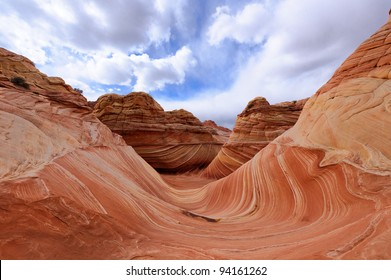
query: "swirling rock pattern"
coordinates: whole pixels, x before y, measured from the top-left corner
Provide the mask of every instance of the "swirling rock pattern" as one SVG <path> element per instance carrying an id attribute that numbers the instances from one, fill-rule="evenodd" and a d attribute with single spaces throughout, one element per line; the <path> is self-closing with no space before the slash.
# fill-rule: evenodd
<path id="1" fill-rule="evenodd" d="M 168 175 L 161 176 L 116 135 L 94 117 L 86 105 L 81 106 L 22 89 L 0 87 L 0 143 L 2 147 L 0 171 L 0 258 L 5 259 L 65 259 L 69 258 L 154 259 L 391 259 L 391 132 L 388 128 L 391 124 L 391 56 L 387 55 L 391 49 L 391 20 L 362 45 L 341 67 L 346 72 L 337 71 L 330 81 L 308 100 L 296 124 L 273 141 L 233 173 L 217 181 L 194 174 Z M 351 62 L 351 57 L 357 57 L 357 51 L 363 66 Z M 378 61 L 368 68 L 367 60 Z M 69 94 L 57 93 L 65 100 Z"/>
<path id="2" fill-rule="evenodd" d="M 99 98 L 96 102 L 94 109 L 94 114 L 114 132 L 118 133 L 123 137 L 127 144 L 132 146 L 140 156 L 144 158 L 151 166 L 160 171 L 181 172 L 202 168 L 208 165 L 217 154 L 227 137 L 219 135 L 219 129 L 205 126 L 193 115 L 189 112 L 182 109 L 166 112 L 149 94 L 141 92 L 134 92 L 125 96 L 121 96 L 116 94 L 107 94 Z"/>
<path id="3" fill-rule="evenodd" d="M 212 162 L 202 173 L 205 177 L 220 179 L 230 174 L 252 158 L 262 149 L 267 146 L 270 142 L 290 128 L 295 124 L 307 99 L 270 105 L 268 101 L 263 97 L 257 97 L 250 101 L 242 113 L 237 117 L 234 129 L 229 139 Z"/>
<path id="4" fill-rule="evenodd" d="M 341 66 L 327 84 L 308 100 L 295 126 L 276 139 L 259 153 L 249 162 L 227 177 L 204 187 L 204 195 L 199 196 L 198 207 L 192 214 L 215 219 L 242 221 L 259 225 L 249 227 L 260 230 L 256 235 L 256 245 L 253 249 L 254 257 L 262 252 L 262 258 L 334 258 L 391 259 L 391 247 L 388 242 L 391 238 L 391 191 L 391 131 L 387 128 L 391 127 L 391 112 L 390 108 L 391 92 L 391 55 L 391 20 L 361 45 Z"/>

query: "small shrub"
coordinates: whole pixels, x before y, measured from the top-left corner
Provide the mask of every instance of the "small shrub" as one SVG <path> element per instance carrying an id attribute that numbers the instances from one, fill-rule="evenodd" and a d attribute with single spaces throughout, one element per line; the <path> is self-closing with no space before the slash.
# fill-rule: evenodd
<path id="1" fill-rule="evenodd" d="M 22 77 L 13 77 L 11 80 L 11 81 L 14 85 L 22 87 L 26 89 L 29 89 L 29 84 L 27 84 L 26 80 Z"/>
<path id="2" fill-rule="evenodd" d="M 83 93 L 83 90 L 82 90 L 78 88 L 74 88 L 74 92 L 75 91 L 81 94 Z"/>

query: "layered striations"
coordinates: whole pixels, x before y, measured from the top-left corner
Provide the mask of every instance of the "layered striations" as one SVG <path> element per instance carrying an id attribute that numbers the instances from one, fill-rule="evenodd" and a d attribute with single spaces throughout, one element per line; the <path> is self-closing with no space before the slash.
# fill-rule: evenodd
<path id="1" fill-rule="evenodd" d="M 53 100 L 57 98 L 62 102 L 70 102 L 79 105 L 86 105 L 87 100 L 80 94 L 74 90 L 71 86 L 66 84 L 62 78 L 56 77 L 49 77 L 35 68 L 35 66 L 33 62 L 27 58 L 11 52 L 3 48 L 0 48 L 0 86 L 12 89 L 27 89 L 36 94 L 43 94 Z M 64 94 L 67 94 L 67 99 L 62 98 Z"/>
<path id="2" fill-rule="evenodd" d="M 194 175 L 159 175 L 119 137 L 115 135 L 92 115 L 88 107 L 67 101 L 72 93 L 57 93 L 55 101 L 50 96 L 2 84 L 0 88 L 0 141 L 2 148 L 0 172 L 0 255 L 2 259 L 19 258 L 66 258 L 184 259 L 391 259 L 391 130 L 391 55 L 391 20 L 353 53 L 324 87 L 307 102 L 296 124 L 269 144 L 250 160 L 228 176 L 217 181 Z"/>
<path id="3" fill-rule="evenodd" d="M 270 142 L 290 128 L 295 124 L 307 99 L 270 105 L 268 101 L 262 97 L 257 97 L 250 101 L 242 113 L 238 115 L 236 121 L 234 129 L 229 139 L 224 145 L 216 157 L 211 163 L 203 172 L 202 175 L 210 178 L 222 178 L 230 174 L 252 158 L 262 149 L 267 146 Z"/>
<path id="4" fill-rule="evenodd" d="M 71 90 L 66 90 L 67 86 L 60 86 L 56 92 L 45 81 L 35 82 L 29 77 L 46 77 L 33 67 L 24 68 L 24 64 L 32 65 L 28 60 L 3 49 L 1 59 L 2 79 L 0 86 L 0 206 L 0 259 L 113 259 L 146 258 L 174 258 L 180 255 L 184 258 L 205 258 L 205 254 L 189 249 L 176 246 L 167 241 L 163 243 L 147 236 L 142 232 L 159 232 L 159 223 L 172 223 L 176 212 L 186 220 L 190 220 L 178 207 L 168 204 L 161 199 L 159 188 L 169 188 L 155 170 L 146 163 L 119 135 L 115 134 L 94 116 L 83 96 Z M 19 76 L 20 69 L 27 69 L 23 74 L 30 87 L 19 87 L 9 82 L 15 73 Z"/>
<path id="5" fill-rule="evenodd" d="M 96 102 L 94 109 L 94 114 L 114 132 L 118 133 L 123 137 L 127 144 L 132 146 L 140 156 L 144 158 L 151 166 L 160 171 L 180 172 L 203 168 L 209 164 L 217 154 L 223 144 L 226 140 L 226 136 L 222 136 L 218 129 L 203 125 L 194 115 L 187 111 L 183 110 L 165 111 L 149 94 L 141 92 L 134 92 L 125 96 L 121 96 L 116 94 L 107 94 L 99 98 Z"/>
<path id="6" fill-rule="evenodd" d="M 389 20 L 382 28 L 362 44 L 341 66 L 327 84 L 308 100 L 295 126 L 276 139 L 259 153 L 250 161 L 228 177 L 206 186 L 203 195 L 199 199 L 199 208 L 193 212 L 211 219 L 221 218 L 237 222 L 246 221 L 242 229 L 247 230 L 258 228 L 258 232 L 249 236 L 256 245 L 247 254 L 253 257 L 261 255 L 265 258 L 306 258 L 391 259 L 391 222 L 391 129 L 391 55 L 391 21 Z"/>

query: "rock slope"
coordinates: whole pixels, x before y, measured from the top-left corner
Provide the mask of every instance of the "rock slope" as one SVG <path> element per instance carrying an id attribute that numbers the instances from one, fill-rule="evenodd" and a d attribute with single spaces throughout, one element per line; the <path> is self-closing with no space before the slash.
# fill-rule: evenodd
<path id="1" fill-rule="evenodd" d="M 114 134 L 93 115 L 84 97 L 74 91 L 59 78 L 48 77 L 38 71 L 28 59 L 2 49 L 0 53 L 0 141 L 1 145 L 0 156 L 0 258 L 14 259 L 99 258 L 115 258 L 132 257 L 127 253 L 121 252 L 120 248 L 128 246 L 132 247 L 135 242 L 143 242 L 143 236 L 135 233 L 131 228 L 120 220 L 118 215 L 112 214 L 132 202 L 126 200 L 140 186 L 157 185 L 162 182 L 155 172 L 119 136 Z M 16 75 L 24 78 L 30 88 L 17 86 L 9 81 Z"/>
<path id="2" fill-rule="evenodd" d="M 237 116 L 235 126 L 229 139 L 212 162 L 203 172 L 202 175 L 210 178 L 222 178 L 230 174 L 252 158 L 262 149 L 267 146 L 270 142 L 290 128 L 295 124 L 307 99 L 270 105 L 268 101 L 262 97 L 257 97 L 250 101 L 242 113 Z"/>
<path id="3" fill-rule="evenodd" d="M 38 93 L 4 83 L 0 84 L 0 143 L 2 147 L 0 171 L 0 259 L 93 259 L 363 259 L 391 259 L 391 130 L 391 55 L 391 20 L 383 27 L 361 45 L 346 61 L 326 85 L 308 100 L 296 124 L 273 141 L 233 173 L 218 181 L 194 175 L 159 175 L 117 135 L 113 133 L 91 114 L 86 102 L 78 104 L 80 97 L 74 97 L 72 92 L 66 93 L 57 92 L 53 100 L 51 91 Z"/>
<path id="4" fill-rule="evenodd" d="M 391 259 L 391 222 L 391 129 L 391 17 L 387 23 L 361 45 L 341 66 L 326 85 L 308 100 L 295 126 L 273 141 L 250 161 L 229 176 L 205 187 L 203 196 L 199 194 L 198 208 L 192 213 L 214 219 L 223 219 L 238 223 L 242 222 L 242 232 L 252 232 L 247 236 L 255 245 L 250 252 L 243 252 L 247 257 L 280 258 Z"/>
<path id="5" fill-rule="evenodd" d="M 218 153 L 226 138 L 221 136 L 218 129 L 205 126 L 193 115 L 189 112 L 182 109 L 166 112 L 149 94 L 141 92 L 134 92 L 124 96 L 113 94 L 106 94 L 98 99 L 94 107 L 94 114 L 114 132 L 119 134 L 123 137 L 127 144 L 132 146 L 140 156 L 144 158 L 151 166 L 160 171 L 167 172 L 182 172 L 202 168 L 208 165 Z"/>

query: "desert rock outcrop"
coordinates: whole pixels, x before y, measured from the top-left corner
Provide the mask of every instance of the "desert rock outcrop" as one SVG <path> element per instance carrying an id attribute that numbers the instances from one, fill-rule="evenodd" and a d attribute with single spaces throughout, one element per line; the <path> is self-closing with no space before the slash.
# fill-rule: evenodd
<path id="1" fill-rule="evenodd" d="M 100 97 L 96 102 L 94 109 L 94 114 L 114 132 L 119 134 L 123 137 L 127 144 L 133 147 L 139 155 L 145 159 L 151 166 L 160 171 L 180 172 L 203 168 L 209 164 L 217 154 L 226 139 L 225 137 L 220 135 L 218 129 L 205 126 L 191 113 L 183 109 L 166 112 L 149 94 L 141 92 L 134 92 L 125 96 L 121 96 L 116 94 L 107 94 Z"/>
<path id="2" fill-rule="evenodd" d="M 296 122 L 307 99 L 270 105 L 268 101 L 262 97 L 257 97 L 250 101 L 242 113 L 237 116 L 235 126 L 231 134 L 229 139 L 212 162 L 203 172 L 204 176 L 212 178 L 222 178 L 230 174 L 253 157 L 257 153 L 277 137 L 293 126 Z"/>
<path id="3" fill-rule="evenodd" d="M 391 51 L 391 22 L 390 20 L 352 54 L 324 87 L 308 100 L 294 126 L 272 141 L 250 160 L 225 178 L 216 181 L 195 175 L 160 175 L 116 134 L 94 117 L 81 96 L 74 96 L 74 92 L 36 92 L 8 84 L 9 78 L 0 86 L 0 142 L 1 146 L 0 185 L 0 258 L 5 259 L 92 259 L 367 259 L 391 259 L 391 129 Z M 151 106 L 159 111 L 159 107 L 152 102 Z"/>
<path id="4" fill-rule="evenodd" d="M 49 97 L 53 100 L 58 98 L 63 102 L 69 102 L 80 105 L 86 105 L 87 100 L 82 95 L 77 93 L 71 86 L 66 84 L 62 78 L 56 77 L 50 77 L 38 70 L 32 61 L 25 57 L 11 52 L 3 48 L 0 48 L 0 85 L 4 87 L 18 89 L 27 89 L 32 92 L 38 94 L 43 94 Z M 67 100 L 61 99 L 64 94 L 67 94 Z M 12 82 L 15 78 L 22 83 L 18 83 Z"/>
<path id="5" fill-rule="evenodd" d="M 3 78 L 0 84 L 0 242 L 0 259 L 117 259 L 142 258 L 175 258 L 180 251 L 189 258 L 202 258 L 203 254 L 196 253 L 184 248 L 176 250 L 166 249 L 140 232 L 149 232 L 156 224 L 151 220 L 150 226 L 143 222 L 154 215 L 163 216 L 165 209 L 171 212 L 168 216 L 181 213 L 181 209 L 169 205 L 159 198 L 159 187 L 167 186 L 159 174 L 142 159 L 119 135 L 115 134 L 95 117 L 85 101 L 84 97 L 61 84 L 57 90 L 50 88 L 46 89 L 47 83 L 38 76 L 46 78 L 24 58 L 3 49 L 0 59 Z M 30 89 L 13 85 L 8 82 L 21 69 L 26 69 L 23 75 L 30 85 Z M 28 69 L 23 67 L 27 61 Z M 33 82 L 35 76 L 39 82 Z M 178 214 L 189 220 L 185 215 Z"/>
<path id="6" fill-rule="evenodd" d="M 249 230 L 258 227 L 259 231 L 254 238 L 256 246 L 250 256 L 254 256 L 261 253 L 266 258 L 318 258 L 375 259 L 391 259 L 391 226 L 390 222 L 391 186 L 391 83 L 391 18 L 387 23 L 361 45 L 340 67 L 327 84 L 308 100 L 295 126 L 274 140 L 251 160 L 236 171 L 223 179 L 204 187 L 204 195 L 199 197 L 199 208 L 192 213 L 212 219 L 231 219 L 235 221 L 246 220 L 245 227 Z"/>

